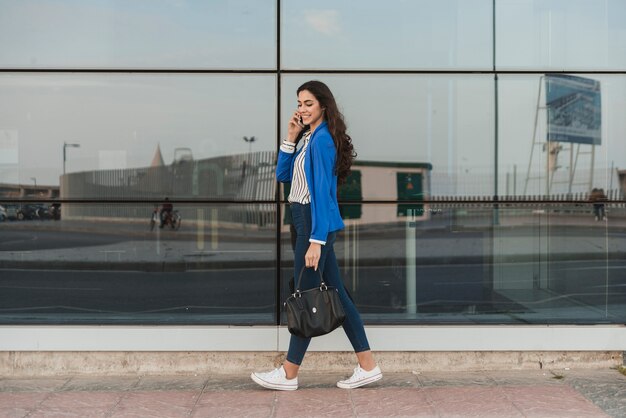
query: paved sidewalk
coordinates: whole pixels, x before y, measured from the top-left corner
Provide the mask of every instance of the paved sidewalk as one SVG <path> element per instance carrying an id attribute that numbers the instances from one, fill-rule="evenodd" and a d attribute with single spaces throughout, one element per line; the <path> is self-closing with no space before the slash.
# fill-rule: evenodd
<path id="1" fill-rule="evenodd" d="M 597 370 L 541 370 L 519 371 L 387 373 L 381 381 L 368 387 L 349 391 L 336 388 L 335 381 L 345 376 L 336 374 L 320 375 L 303 372 L 300 377 L 300 389 L 294 392 L 276 392 L 260 388 L 249 379 L 247 372 L 240 375 L 192 376 L 79 376 L 48 378 L 0 378 L 0 417 L 142 417 L 360 417 L 549 417 L 626 417 L 626 377 L 614 369 Z"/>

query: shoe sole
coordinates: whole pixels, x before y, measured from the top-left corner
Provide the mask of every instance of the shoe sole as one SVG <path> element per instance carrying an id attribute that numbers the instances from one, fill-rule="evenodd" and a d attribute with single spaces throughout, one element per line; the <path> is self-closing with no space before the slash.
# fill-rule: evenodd
<path id="1" fill-rule="evenodd" d="M 337 382 L 337 387 L 344 389 L 352 389 L 364 386 L 375 382 L 383 378 L 382 373 L 379 373 L 379 374 L 372 376 L 357 382 L 351 383 L 350 384 L 341 382 Z"/>
<path id="2" fill-rule="evenodd" d="M 293 391 L 298 389 L 298 385 L 285 385 L 275 384 L 265 381 L 260 378 L 254 373 L 251 374 L 251 379 L 256 383 L 265 388 L 269 389 L 285 391 Z"/>

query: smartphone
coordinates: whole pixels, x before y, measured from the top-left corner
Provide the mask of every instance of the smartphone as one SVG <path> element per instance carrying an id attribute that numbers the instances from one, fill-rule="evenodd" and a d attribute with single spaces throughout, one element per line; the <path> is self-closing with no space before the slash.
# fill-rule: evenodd
<path id="1" fill-rule="evenodd" d="M 304 125 L 303 121 L 302 116 L 299 116 L 298 119 L 299 123 L 301 127 L 304 127 Z"/>

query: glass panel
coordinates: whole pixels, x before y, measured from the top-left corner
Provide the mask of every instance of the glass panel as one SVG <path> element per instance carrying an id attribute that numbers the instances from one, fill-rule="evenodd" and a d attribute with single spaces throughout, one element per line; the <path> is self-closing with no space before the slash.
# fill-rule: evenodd
<path id="1" fill-rule="evenodd" d="M 169 221 L 160 229 L 160 220 L 151 228 L 153 206 L 144 204 L 83 204 L 69 203 L 61 205 L 61 220 L 40 218 L 0 222 L 0 323 L 46 323 L 69 324 L 80 323 L 165 324 L 275 324 L 276 242 L 275 205 L 242 204 L 216 205 L 191 205 L 174 202 L 173 214 L 178 221 L 173 229 Z"/>
<path id="2" fill-rule="evenodd" d="M 515 313 L 511 318 L 517 321 L 532 323 L 567 323 L 582 324 L 605 323 L 623 323 L 626 318 L 626 305 L 625 278 L 619 273 L 626 264 L 624 253 L 626 242 L 621 231 L 624 215 L 623 204 L 608 204 L 605 209 L 610 215 L 608 221 L 594 221 L 594 207 L 588 203 L 557 203 L 537 205 L 507 204 L 499 213 L 499 226 L 495 228 L 494 249 L 494 289 L 501 295 L 518 303 L 526 308 L 525 312 Z"/>
<path id="3" fill-rule="evenodd" d="M 492 0 L 416 0 L 412 1 L 392 0 L 384 2 L 370 0 L 356 2 L 350 1 L 322 0 L 312 3 L 302 0 L 282 1 L 281 55 L 282 67 L 286 69 L 474 69 L 492 70 L 492 25 Z"/>
<path id="4" fill-rule="evenodd" d="M 335 249 L 345 283 L 366 323 L 390 323 L 533 324 L 556 323 L 562 324 L 623 323 L 626 318 L 626 280 L 618 272 L 626 266 L 626 241 L 621 233 L 610 227 L 612 221 L 618 224 L 626 213 L 623 208 L 608 204 L 608 223 L 593 223 L 591 205 L 558 204 L 550 205 L 517 203 L 501 205 L 496 211 L 491 203 L 475 204 L 448 202 L 432 202 L 400 212 L 399 205 L 381 204 L 363 204 L 361 219 L 346 220 L 346 229 L 339 234 Z M 289 293 L 288 280 L 293 276 L 290 222 L 288 216 L 283 222 L 281 247 L 286 264 L 281 270 L 281 291 L 283 300 Z"/>
<path id="5" fill-rule="evenodd" d="M 61 197 L 108 199 L 161 199 L 166 196 L 185 199 L 204 198 L 251 200 L 274 199 L 274 176 L 272 167 L 276 144 L 276 77 L 267 75 L 176 75 L 116 74 L 8 74 L 0 74 L 0 144 L 10 151 L 0 159 L 0 183 L 38 185 L 38 193 L 61 189 Z M 64 182 L 59 180 L 65 171 Z"/>
<path id="6" fill-rule="evenodd" d="M 553 199 L 565 199 L 586 200 L 593 188 L 602 189 L 609 199 L 623 198 L 617 170 L 626 166 L 626 121 L 621 111 L 626 105 L 626 76 L 600 74 L 571 76 L 565 75 L 501 75 L 498 83 L 499 107 L 499 194 L 507 196 L 534 197 L 548 195 Z"/>
<path id="7" fill-rule="evenodd" d="M 623 70 L 626 66 L 626 2 L 619 0 L 496 0 L 496 65 L 498 69 L 539 69 L 564 71 L 573 70 Z"/>
<path id="8" fill-rule="evenodd" d="M 25 0 L 19 1 L 1 0 L 0 8 L 0 67 L 9 68 L 145 68 L 173 69 L 208 68 L 214 69 L 251 68 L 276 68 L 276 0 L 204 1 L 200 0 L 182 1 L 158 0 L 145 1 L 103 0 L 82 1 L 78 0 Z"/>
<path id="9" fill-rule="evenodd" d="M 340 197 L 360 196 L 365 200 L 392 200 L 419 197 L 417 193 L 407 192 L 406 185 L 417 180 L 406 175 L 419 175 L 423 193 L 435 196 L 492 196 L 494 191 L 494 76 L 485 75 L 326 75 L 322 77 L 307 75 L 283 76 L 281 117 L 284 123 L 296 109 L 298 87 L 310 78 L 320 79 L 330 87 L 345 118 L 358 156 L 354 168 L 355 176 L 346 184 L 353 189 L 340 192 Z M 282 124 L 282 137 L 286 136 L 286 123 Z M 398 187 L 402 181 L 406 192 L 401 192 Z M 398 178 L 398 173 L 405 173 L 404 181 Z"/>

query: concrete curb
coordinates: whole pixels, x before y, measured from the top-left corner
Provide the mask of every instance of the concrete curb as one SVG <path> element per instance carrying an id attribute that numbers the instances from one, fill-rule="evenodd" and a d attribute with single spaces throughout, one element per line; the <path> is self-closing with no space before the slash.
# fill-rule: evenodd
<path id="1" fill-rule="evenodd" d="M 0 375 L 7 377 L 40 377 L 66 375 L 143 375 L 206 373 L 224 374 L 245 373 L 255 370 L 264 370 L 281 365 L 285 358 L 285 352 L 0 352 Z M 570 369 L 617 368 L 622 365 L 623 357 L 621 352 L 581 352 L 561 351 L 495 352 L 374 352 L 377 361 L 384 372 L 459 371 Z M 327 372 L 346 372 L 357 362 L 353 352 L 309 352 L 302 366 L 302 371 Z"/>

